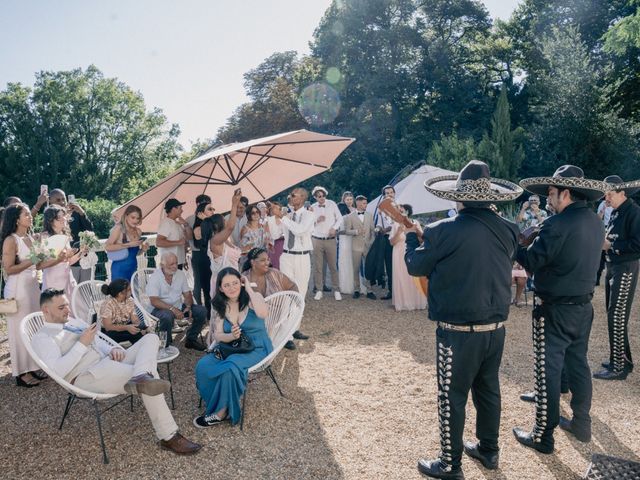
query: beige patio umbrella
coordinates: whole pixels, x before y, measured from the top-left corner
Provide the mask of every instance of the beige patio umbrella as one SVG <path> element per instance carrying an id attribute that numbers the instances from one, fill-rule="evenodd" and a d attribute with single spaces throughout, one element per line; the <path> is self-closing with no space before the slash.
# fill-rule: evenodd
<path id="1" fill-rule="evenodd" d="M 229 211 L 231 198 L 235 189 L 240 187 L 250 203 L 268 199 L 297 184 L 330 168 L 335 160 L 355 139 L 312 132 L 303 129 L 239 143 L 221 146 L 194 159 L 143 193 L 113 211 L 114 218 L 120 218 L 126 207 L 133 204 L 141 208 L 143 216 L 141 228 L 143 232 L 155 232 L 164 214 L 163 205 L 171 197 L 186 203 L 183 208 L 185 217 L 195 212 L 195 197 L 203 193 L 210 196 L 217 213 Z"/>

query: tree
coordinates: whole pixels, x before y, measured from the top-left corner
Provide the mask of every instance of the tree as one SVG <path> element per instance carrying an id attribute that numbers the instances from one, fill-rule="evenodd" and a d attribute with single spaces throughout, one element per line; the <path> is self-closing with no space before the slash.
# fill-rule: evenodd
<path id="1" fill-rule="evenodd" d="M 442 135 L 439 141 L 434 141 L 427 157 L 427 164 L 454 171 L 459 171 L 470 161 L 476 158 L 477 151 L 475 143 L 472 138 L 468 138 L 460 139 L 455 131 L 448 136 Z"/>

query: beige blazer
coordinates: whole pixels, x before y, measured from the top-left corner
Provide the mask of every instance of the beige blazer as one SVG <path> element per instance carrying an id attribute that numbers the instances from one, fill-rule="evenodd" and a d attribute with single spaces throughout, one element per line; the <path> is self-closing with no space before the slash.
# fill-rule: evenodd
<path id="1" fill-rule="evenodd" d="M 352 250 L 367 253 L 372 244 L 375 236 L 373 215 L 369 212 L 365 212 L 364 217 L 364 223 L 358 217 L 357 211 L 353 211 L 353 212 L 343 217 L 345 233 L 353 237 L 352 244 Z"/>

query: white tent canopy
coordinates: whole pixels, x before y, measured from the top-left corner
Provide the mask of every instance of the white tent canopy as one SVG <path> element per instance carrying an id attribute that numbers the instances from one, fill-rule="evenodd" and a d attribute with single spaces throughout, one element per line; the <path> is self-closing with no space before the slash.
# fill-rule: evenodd
<path id="1" fill-rule="evenodd" d="M 424 214 L 447 210 L 455 208 L 455 203 L 447 200 L 441 199 L 428 192 L 424 187 L 425 180 L 435 177 L 447 175 L 457 175 L 457 173 L 449 170 L 427 165 L 422 165 L 399 182 L 394 187 L 396 192 L 395 201 L 399 204 L 408 204 L 412 206 L 414 215 Z M 367 209 L 373 214 L 382 196 L 379 196 L 369 202 Z"/>

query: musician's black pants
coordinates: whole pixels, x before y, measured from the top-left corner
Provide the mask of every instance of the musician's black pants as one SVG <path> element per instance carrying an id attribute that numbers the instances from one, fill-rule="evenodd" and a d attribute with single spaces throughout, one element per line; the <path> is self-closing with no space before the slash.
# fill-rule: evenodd
<path id="1" fill-rule="evenodd" d="M 535 306 L 533 312 L 533 340 L 535 364 L 536 421 L 533 431 L 534 440 L 549 445 L 554 445 L 553 432 L 559 421 L 559 406 L 562 369 L 566 371 L 570 391 L 574 425 L 580 431 L 590 431 L 591 425 L 590 411 L 592 394 L 591 374 L 587 360 L 588 343 L 593 317 L 593 308 L 590 302 L 585 304 L 559 305 L 544 304 Z"/>
<path id="2" fill-rule="evenodd" d="M 389 240 L 389 235 L 385 235 L 384 242 L 384 258 L 385 268 L 387 283 L 387 287 L 390 294 L 392 293 L 393 279 L 392 273 L 393 257 L 393 247 Z"/>
<path id="3" fill-rule="evenodd" d="M 472 392 L 472 397 L 477 414 L 476 425 L 476 435 L 480 442 L 480 449 L 484 452 L 498 452 L 498 442 L 501 407 L 500 387 L 498 374 L 503 351 L 505 336 L 505 327 L 487 332 L 460 332 L 437 328 L 436 356 L 438 379 L 438 412 L 440 427 L 441 461 L 455 470 L 460 467 L 463 448 L 463 434 L 465 419 L 465 411 L 469 390 Z"/>
<path id="4" fill-rule="evenodd" d="M 628 323 L 637 283 L 639 262 L 635 260 L 618 264 L 607 263 L 605 287 L 605 296 L 607 312 L 610 349 L 610 364 L 615 372 L 619 372 L 633 365 L 628 334 Z"/>

